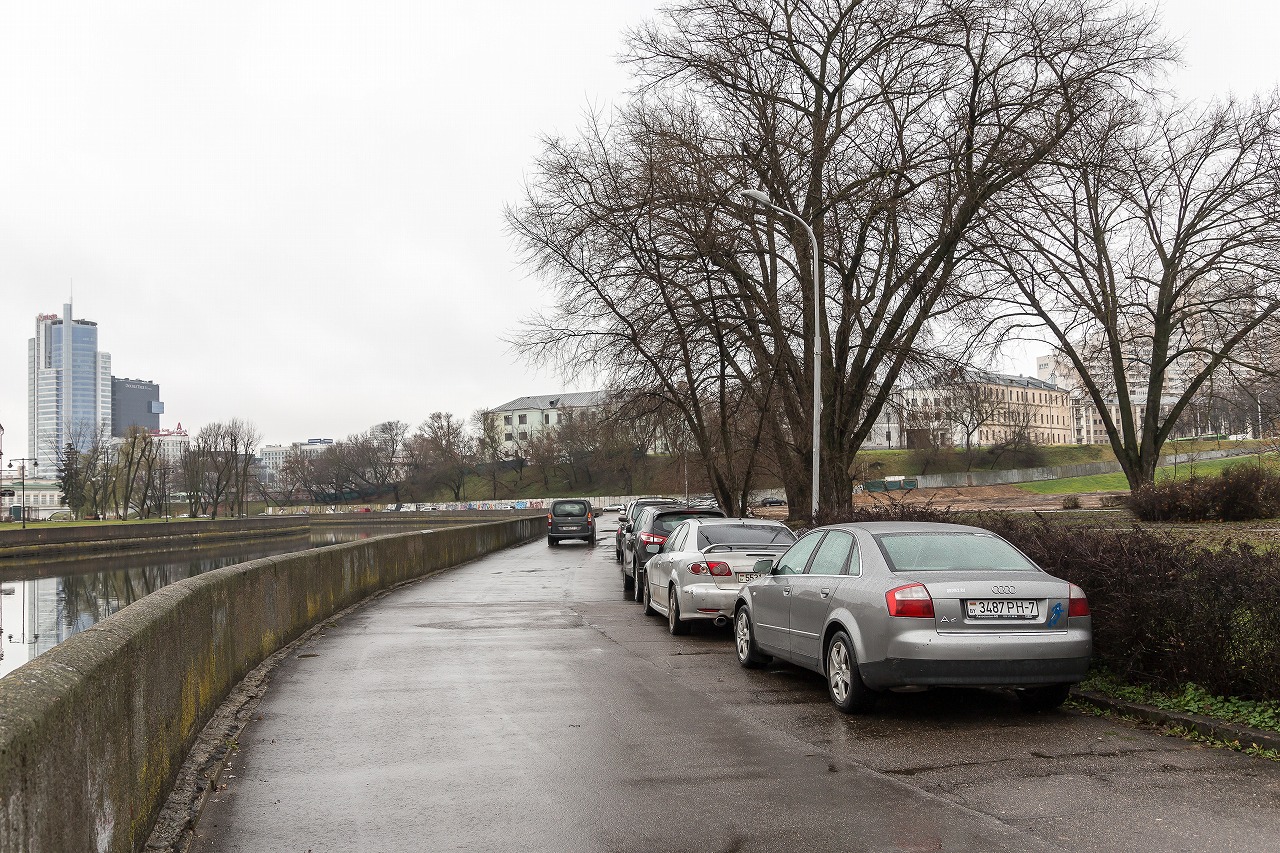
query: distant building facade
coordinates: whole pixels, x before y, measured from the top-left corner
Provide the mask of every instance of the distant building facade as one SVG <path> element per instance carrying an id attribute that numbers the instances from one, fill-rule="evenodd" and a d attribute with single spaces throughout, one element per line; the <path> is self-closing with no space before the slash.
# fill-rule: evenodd
<path id="1" fill-rule="evenodd" d="M 575 411 L 600 410 L 608 400 L 608 391 L 591 391 L 520 397 L 488 411 L 488 415 L 502 442 L 503 451 L 509 453 L 517 451 L 522 444 L 544 431 L 553 430 Z"/>
<path id="2" fill-rule="evenodd" d="M 55 471 L 59 452 L 68 442 L 81 451 L 90 449 L 96 437 L 110 435 L 112 420 L 111 355 L 99 350 L 98 327 L 93 321 L 73 319 L 71 302 L 63 305 L 63 315 L 37 314 L 35 336 L 28 341 L 28 456 L 38 460 L 40 469 Z"/>
<path id="3" fill-rule="evenodd" d="M 1068 444 L 1072 441 L 1071 404 L 1067 391 L 1053 384 L 1036 378 L 995 373 L 976 369 L 967 369 L 955 377 L 941 381 L 902 386 L 893 390 L 890 406 L 892 416 L 886 416 L 882 427 L 877 421 L 877 431 L 883 429 L 889 446 L 907 448 L 933 446 L 994 446 L 1019 438 L 1035 444 Z"/>
<path id="4" fill-rule="evenodd" d="M 187 432 L 179 422 L 175 429 L 169 430 L 154 429 L 149 431 L 152 441 L 157 445 L 157 457 L 163 462 L 177 464 L 190 448 L 190 439 Z"/>
<path id="5" fill-rule="evenodd" d="M 282 471 L 288 460 L 294 457 L 305 457 L 317 455 L 334 446 L 335 442 L 330 438 L 313 438 L 303 442 L 294 442 L 288 445 L 265 445 L 256 452 L 260 475 L 265 483 L 272 485 L 276 484 Z"/>
<path id="6" fill-rule="evenodd" d="M 123 437 L 131 426 L 141 427 L 151 433 L 160 429 L 159 417 L 164 411 L 164 405 L 159 396 L 159 386 L 155 383 L 143 380 L 111 377 L 112 436 Z"/>

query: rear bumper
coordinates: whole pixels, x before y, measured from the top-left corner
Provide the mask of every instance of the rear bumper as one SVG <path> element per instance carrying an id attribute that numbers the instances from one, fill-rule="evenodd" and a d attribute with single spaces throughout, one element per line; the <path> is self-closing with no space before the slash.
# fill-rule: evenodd
<path id="1" fill-rule="evenodd" d="M 740 587 L 729 589 L 719 587 L 713 583 L 684 584 L 680 589 L 681 617 L 687 619 L 714 619 L 721 615 L 732 619 Z M 699 612 L 705 610 L 714 612 Z"/>
<path id="2" fill-rule="evenodd" d="M 594 540 L 595 536 L 595 529 L 594 525 L 584 525 L 577 525 L 577 529 L 572 529 L 566 526 L 554 525 L 548 530 L 548 535 L 560 539 L 570 539 L 577 538 Z"/>
<path id="3" fill-rule="evenodd" d="M 1087 674 L 1090 656 L 1080 657 L 1033 659 L 979 660 L 932 660 L 891 658 L 876 662 L 860 664 L 859 669 L 864 682 L 871 688 L 887 688 L 909 686 L 1022 686 L 1081 682 Z"/>

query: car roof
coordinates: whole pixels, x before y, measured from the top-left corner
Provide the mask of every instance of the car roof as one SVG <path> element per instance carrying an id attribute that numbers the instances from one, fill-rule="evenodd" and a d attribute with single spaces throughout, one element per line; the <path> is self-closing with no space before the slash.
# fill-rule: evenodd
<path id="1" fill-rule="evenodd" d="M 657 516 L 678 513 L 695 513 L 719 519 L 723 519 L 725 515 L 723 511 L 713 507 L 682 505 L 670 506 L 660 505 L 655 507 L 646 508 L 646 510 Z"/>
<path id="2" fill-rule="evenodd" d="M 767 519 L 732 517 L 711 517 L 690 519 L 691 524 L 707 524 L 737 526 L 744 526 L 748 525 L 786 527 L 785 523 L 772 519 Z"/>
<path id="3" fill-rule="evenodd" d="M 828 525 L 813 529 L 818 530 L 835 529 L 856 530 L 860 529 L 872 534 L 911 533 L 962 533 L 996 535 L 991 531 L 977 526 L 939 522 L 899 521 L 873 521 L 869 522 L 856 522 Z"/>

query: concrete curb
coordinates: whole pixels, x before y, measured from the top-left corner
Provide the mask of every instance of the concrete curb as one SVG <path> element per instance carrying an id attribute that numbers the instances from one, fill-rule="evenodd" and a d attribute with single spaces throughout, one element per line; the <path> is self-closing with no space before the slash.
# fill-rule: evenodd
<path id="1" fill-rule="evenodd" d="M 1165 711 L 1151 706 L 1117 699 L 1098 692 L 1072 689 L 1071 699 L 1103 710 L 1134 717 L 1152 724 L 1168 726 L 1179 726 L 1207 737 L 1226 742 L 1237 742 L 1241 745 L 1280 751 L 1280 733 L 1261 730 L 1213 718 L 1186 713 Z"/>

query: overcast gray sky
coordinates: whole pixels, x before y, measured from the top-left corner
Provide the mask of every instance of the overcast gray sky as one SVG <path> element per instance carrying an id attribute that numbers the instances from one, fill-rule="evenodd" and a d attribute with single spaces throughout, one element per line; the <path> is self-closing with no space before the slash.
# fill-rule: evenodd
<path id="1" fill-rule="evenodd" d="M 546 300 L 517 262 L 502 219 L 503 205 L 517 201 L 543 134 L 574 132 L 587 106 L 615 103 L 628 78 L 615 62 L 624 28 L 652 15 L 658 3 L 647 0 L 556 0 L 496 2 L 46 2 L 0 3 L 0 413 L 6 457 L 26 455 L 26 344 L 38 313 L 60 313 L 74 282 L 75 315 L 98 322 L 101 348 L 112 353 L 115 375 L 159 382 L 167 428 L 239 417 L 255 422 L 268 444 L 347 435 L 389 418 L 416 424 L 437 409 L 463 416 L 521 395 L 595 388 L 597 376 L 538 373 L 515 361 L 500 338 Z M 1277 86 L 1280 14 L 1271 3 L 1177 0 L 1163 4 L 1170 33 L 1183 38 L 1187 64 L 1174 81 L 1187 95 L 1247 94 Z"/>

